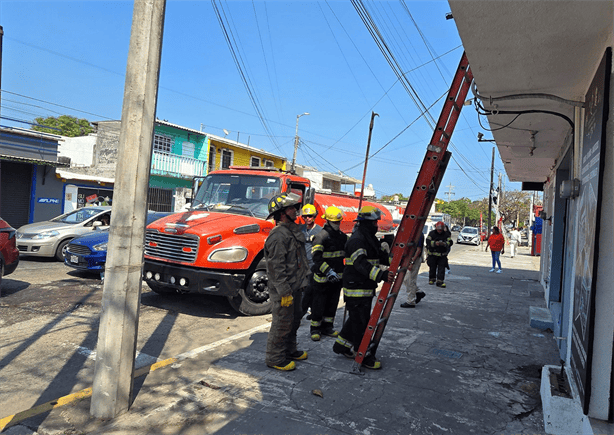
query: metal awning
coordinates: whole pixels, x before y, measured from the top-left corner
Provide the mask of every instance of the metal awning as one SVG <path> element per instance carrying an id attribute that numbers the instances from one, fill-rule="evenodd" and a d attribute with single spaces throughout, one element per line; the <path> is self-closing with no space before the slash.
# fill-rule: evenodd
<path id="1" fill-rule="evenodd" d="M 62 162 L 46 160 L 42 159 L 26 158 L 0 154 L 0 160 L 14 161 L 20 163 L 28 163 L 41 165 L 45 165 L 55 167 L 70 167 L 70 161 L 66 162 Z"/>
<path id="2" fill-rule="evenodd" d="M 469 60 L 479 94 L 487 98 L 483 101 L 485 108 L 497 111 L 533 111 L 519 116 L 512 114 L 492 114 L 488 116 L 491 131 L 483 130 L 485 140 L 494 138 L 510 181 L 545 182 L 571 137 L 572 127 L 565 117 L 573 121 L 576 103 L 582 103 L 591 80 L 608 44 L 614 10 L 612 1 L 483 1 L 449 0 L 452 14 Z M 539 94 L 551 94 L 561 99 L 551 99 L 535 96 Z M 521 98 L 496 98 L 522 94 Z"/>

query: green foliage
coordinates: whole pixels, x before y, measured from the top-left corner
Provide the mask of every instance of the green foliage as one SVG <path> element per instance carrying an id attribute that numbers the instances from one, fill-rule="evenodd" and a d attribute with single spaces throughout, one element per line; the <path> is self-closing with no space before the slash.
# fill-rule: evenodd
<path id="1" fill-rule="evenodd" d="M 499 212 L 503 220 L 504 225 L 506 223 L 516 222 L 517 227 L 521 223 L 528 219 L 530 203 L 531 203 L 531 193 L 523 191 L 505 191 L 499 206 Z"/>
<path id="2" fill-rule="evenodd" d="M 405 203 L 407 202 L 409 198 L 404 196 L 401 192 L 396 194 L 390 195 L 386 195 L 381 197 L 381 201 L 386 202 L 393 202 L 394 200 L 394 195 L 398 196 L 398 199 L 400 203 Z"/>
<path id="3" fill-rule="evenodd" d="M 67 115 L 62 115 L 58 117 L 46 117 L 48 118 L 39 117 L 35 118 L 34 123 L 39 125 L 30 127 L 32 130 L 70 137 L 84 136 L 95 131 L 94 129 L 88 120 L 84 119 L 80 119 Z M 46 126 L 51 128 L 39 127 L 41 126 Z"/>

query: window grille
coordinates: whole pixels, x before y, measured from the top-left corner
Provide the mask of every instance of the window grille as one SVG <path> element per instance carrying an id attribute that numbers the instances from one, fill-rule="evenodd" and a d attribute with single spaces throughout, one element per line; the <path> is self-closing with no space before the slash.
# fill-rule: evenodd
<path id="1" fill-rule="evenodd" d="M 252 156 L 251 158 L 250 165 L 252 167 L 260 167 L 260 159 L 261 158 Z"/>
<path id="2" fill-rule="evenodd" d="M 270 167 L 274 167 L 274 162 L 270 160 L 265 160 L 265 167 L 269 168 Z"/>
<path id="3" fill-rule="evenodd" d="M 153 150 L 156 151 L 166 153 L 171 153 L 172 145 L 172 138 L 168 136 L 156 134 L 154 136 L 154 146 Z"/>
<path id="4" fill-rule="evenodd" d="M 164 212 L 173 212 L 173 189 L 166 189 L 150 187 L 148 193 L 148 210 Z"/>
<path id="5" fill-rule="evenodd" d="M 221 169 L 228 169 L 232 164 L 233 157 L 233 153 L 232 151 L 227 149 L 223 149 L 221 155 Z"/>

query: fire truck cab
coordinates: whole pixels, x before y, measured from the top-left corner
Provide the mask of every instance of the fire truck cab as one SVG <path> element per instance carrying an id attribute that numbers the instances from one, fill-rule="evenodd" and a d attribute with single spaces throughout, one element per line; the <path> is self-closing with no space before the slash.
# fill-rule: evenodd
<path id="1" fill-rule="evenodd" d="M 234 309 L 245 315 L 260 315 L 269 313 L 271 309 L 267 284 L 266 265 L 263 256 L 264 243 L 275 222 L 267 219 L 269 200 L 281 192 L 293 192 L 301 196 L 303 204 L 315 204 L 318 212 L 340 201 L 349 213 L 344 231 L 351 232 L 354 209 L 357 213 L 358 199 L 354 197 L 335 200 L 331 195 L 315 194 L 309 180 L 286 172 L 248 168 L 232 167 L 227 170 L 213 171 L 205 178 L 195 197 L 190 210 L 168 216 L 149 225 L 146 231 L 144 255 L 144 280 L 155 293 L 196 293 L 226 296 Z M 384 207 L 380 207 L 385 216 L 384 231 L 392 231 L 392 218 Z"/>

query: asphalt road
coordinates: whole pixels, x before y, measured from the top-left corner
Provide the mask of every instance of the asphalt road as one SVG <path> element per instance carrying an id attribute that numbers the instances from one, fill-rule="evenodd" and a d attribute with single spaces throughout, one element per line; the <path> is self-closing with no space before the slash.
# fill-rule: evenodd
<path id="1" fill-rule="evenodd" d="M 103 287 L 99 277 L 74 270 L 57 261 L 23 256 L 16 271 L 3 280 L 0 307 L 0 418 L 4 417 L 91 386 Z M 270 316 L 242 317 L 232 309 L 225 298 L 197 295 L 160 296 L 154 293 L 143 283 L 137 345 L 137 368 L 225 339 L 270 321 Z"/>
<path id="2" fill-rule="evenodd" d="M 79 272 L 53 260 L 23 256 L 16 271 L 3 279 L 0 304 L 0 418 L 5 417 L 91 386 L 93 376 L 99 317 L 103 287 L 98 275 Z M 243 332 L 270 322 L 271 316 L 244 317 L 237 314 L 229 305 L 225 298 L 199 295 L 181 295 L 161 296 L 153 292 L 143 283 L 139 321 L 136 364 L 137 368 L 230 338 Z M 484 248 L 483 243 L 480 247 L 454 244 L 451 255 L 469 255 L 473 251 Z"/>

